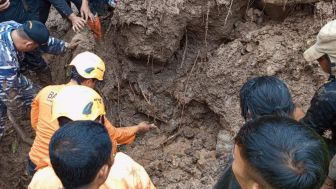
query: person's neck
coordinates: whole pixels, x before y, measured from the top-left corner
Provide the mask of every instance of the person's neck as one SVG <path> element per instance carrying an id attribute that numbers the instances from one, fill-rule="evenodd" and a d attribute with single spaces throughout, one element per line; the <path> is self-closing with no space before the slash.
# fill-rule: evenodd
<path id="1" fill-rule="evenodd" d="M 69 85 L 79 85 L 77 81 L 73 79 L 72 79 L 66 84 Z"/>
<path id="2" fill-rule="evenodd" d="M 12 30 L 14 31 L 11 31 L 10 35 L 11 37 L 15 48 L 18 50 L 17 43 L 18 45 L 19 41 L 18 35 L 16 30 Z"/>

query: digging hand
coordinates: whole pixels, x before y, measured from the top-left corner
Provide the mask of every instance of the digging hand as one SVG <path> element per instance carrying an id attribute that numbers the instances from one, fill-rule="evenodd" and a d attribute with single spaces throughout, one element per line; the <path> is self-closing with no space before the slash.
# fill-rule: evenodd
<path id="1" fill-rule="evenodd" d="M 158 129 L 158 127 L 153 124 L 149 124 L 148 122 L 142 122 L 137 125 L 138 129 L 138 132 L 147 132 L 151 129 Z"/>
<path id="2" fill-rule="evenodd" d="M 88 19 L 93 20 L 95 19 L 95 16 L 93 14 L 90 9 L 87 1 L 83 0 L 80 12 L 81 12 L 81 16 L 83 17 L 85 21 L 88 21 Z"/>
<path id="3" fill-rule="evenodd" d="M 75 49 L 82 41 L 83 40 L 79 38 L 75 38 L 75 37 L 70 41 L 72 42 L 68 43 L 66 41 L 65 46 L 67 49 Z"/>
<path id="4" fill-rule="evenodd" d="M 9 7 L 10 3 L 10 1 L 8 0 L 6 0 L 4 4 L 0 5 L 0 11 L 3 11 Z"/>
<path id="5" fill-rule="evenodd" d="M 83 29 L 86 23 L 86 22 L 83 18 L 76 16 L 73 12 L 69 17 L 70 21 L 71 20 L 73 28 L 72 26 L 72 29 L 76 32 L 78 32 Z"/>

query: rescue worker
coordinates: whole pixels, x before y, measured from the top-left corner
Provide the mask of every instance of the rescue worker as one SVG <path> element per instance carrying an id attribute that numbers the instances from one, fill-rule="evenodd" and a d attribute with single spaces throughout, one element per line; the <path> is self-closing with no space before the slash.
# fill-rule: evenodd
<path id="1" fill-rule="evenodd" d="M 77 85 L 81 85 L 94 88 L 97 81 L 102 81 L 104 76 L 105 68 L 105 64 L 101 58 L 94 54 L 89 52 L 84 52 L 77 55 L 70 64 L 71 68 L 71 79 L 67 84 L 61 85 L 54 85 L 48 86 L 42 89 L 35 98 L 32 104 L 31 119 L 31 124 L 36 133 L 36 137 L 29 153 L 28 167 L 27 168 L 29 173 L 33 174 L 35 170 L 47 165 L 48 164 L 43 160 L 49 156 L 48 151 L 48 146 L 51 137 L 59 127 L 58 121 L 52 121 L 51 117 L 52 107 L 54 98 L 56 97 L 61 90 L 67 86 Z M 117 144 L 130 144 L 135 138 L 135 134 L 140 131 L 148 131 L 151 126 L 147 124 L 143 123 L 133 127 L 129 127 L 115 128 L 105 117 L 105 124 L 108 129 L 114 143 L 113 151 L 115 154 L 116 150 Z M 71 101 L 78 97 L 71 97 L 74 95 L 82 95 L 81 92 L 73 91 L 75 94 L 66 97 L 65 102 Z M 77 106 L 70 106 L 68 111 L 73 111 L 75 114 Z M 106 113 L 103 111 L 99 113 Z M 71 102 L 67 103 L 71 105 Z M 93 120 L 97 117 L 94 117 Z"/>
<path id="2" fill-rule="evenodd" d="M 325 24 L 321 29 L 318 34 L 316 43 L 304 52 L 304 58 L 308 61 L 313 61 L 317 60 L 323 71 L 329 75 L 329 82 L 323 85 L 315 94 L 312 100 L 311 99 L 311 104 L 305 116 L 301 121 L 303 123 L 308 126 L 312 128 L 318 133 L 322 136 L 326 130 L 332 130 L 332 140 L 324 138 L 327 143 L 329 147 L 329 151 L 332 156 L 336 153 L 336 139 L 335 141 L 336 133 L 336 128 L 335 130 L 336 122 L 336 105 L 335 107 L 336 97 L 335 93 L 336 91 L 336 82 L 335 78 L 336 70 L 336 50 L 335 46 L 336 38 L 336 19 Z M 329 175 L 321 189 L 333 189 L 335 185 L 336 181 L 336 170 L 333 166 L 333 161 L 335 162 L 335 157 L 330 164 Z"/>
<path id="3" fill-rule="evenodd" d="M 36 86 L 28 79 L 20 73 L 20 63 L 23 59 L 26 53 L 38 48 L 47 53 L 56 54 L 61 54 L 68 48 L 73 48 L 78 44 L 74 41 L 70 44 L 58 39 L 49 36 L 49 32 L 45 25 L 37 21 L 28 21 L 23 24 L 20 24 L 13 21 L 0 23 L 0 137 L 3 136 L 5 128 L 5 117 L 7 113 L 17 132 L 24 141 L 31 144 L 31 139 L 26 136 L 19 126 L 24 118 L 28 117 L 28 113 L 33 99 L 36 93 Z"/>
<path id="4" fill-rule="evenodd" d="M 27 21 L 32 20 L 39 20 L 39 5 L 38 7 L 39 0 L 3 0 L 4 2 L 3 6 L 0 5 L 0 22 L 10 21 L 14 21 L 22 24 Z M 51 72 L 49 67 L 45 60 L 42 57 L 42 51 L 38 49 L 34 49 L 36 50 L 25 53 L 25 57 L 20 63 L 20 69 L 22 73 L 29 70 L 34 72 L 42 85 L 47 85 L 51 84 Z"/>
<path id="5" fill-rule="evenodd" d="M 246 123 L 240 130 L 235 138 L 234 159 L 232 169 L 242 189 L 319 189 L 327 175 L 329 160 L 327 146 L 321 137 L 311 129 L 296 121 L 287 117 L 271 116 L 264 116 Z"/>
<path id="6" fill-rule="evenodd" d="M 51 163 L 51 165 L 42 169 L 37 171 L 27 189 L 63 188 L 75 188 L 106 189 L 156 189 L 144 168 L 124 153 L 119 152 L 114 156 L 112 153 L 113 142 L 112 144 L 107 130 L 102 124 L 92 121 L 74 121 L 60 127 L 52 137 L 49 147 Z"/>
<path id="7" fill-rule="evenodd" d="M 293 118 L 297 120 L 301 119 L 305 115 L 300 108 L 295 107 L 289 90 L 285 83 L 281 80 L 273 76 L 262 76 L 260 77 L 252 78 L 247 81 L 240 90 L 240 104 L 241 114 L 245 121 L 253 120 L 259 117 L 267 115 L 271 115 L 289 117 Z M 228 165 L 224 169 L 223 173 L 217 183 L 215 184 L 214 189 L 241 189 L 232 171 L 232 163 L 233 159 L 232 156 L 229 156 Z"/>
<path id="8" fill-rule="evenodd" d="M 336 134 L 336 78 L 331 78 L 329 82 L 323 85 L 315 94 L 311 101 L 310 106 L 305 116 L 301 120 L 302 123 L 307 126 L 310 127 L 322 136 L 324 136 L 325 132 L 329 130 L 331 131 L 331 139 L 323 137 L 328 145 L 331 157 L 336 154 L 336 139 L 335 141 Z M 329 171 L 329 175 L 321 189 L 327 189 L 331 188 L 333 189 L 336 181 L 335 177 L 336 173 L 334 168 L 332 171 Z M 332 163 L 329 165 L 332 166 Z"/>

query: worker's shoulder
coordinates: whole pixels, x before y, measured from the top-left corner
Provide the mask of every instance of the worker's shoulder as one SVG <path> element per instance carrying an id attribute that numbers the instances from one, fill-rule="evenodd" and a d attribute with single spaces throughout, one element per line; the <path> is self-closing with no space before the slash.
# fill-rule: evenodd
<path id="1" fill-rule="evenodd" d="M 30 183 L 28 188 L 31 189 L 35 189 L 52 188 L 56 188 L 54 189 L 62 188 L 62 184 L 61 182 L 56 175 L 52 167 L 46 167 L 37 171 L 34 175 Z"/>
<path id="2" fill-rule="evenodd" d="M 8 21 L 0 23 L 0 33 L 13 30 L 14 29 L 16 29 L 22 27 L 22 24 L 18 23 L 14 21 Z"/>
<path id="3" fill-rule="evenodd" d="M 118 152 L 115 157 L 115 162 L 134 162 L 136 163 L 131 157 L 122 152 Z"/>
<path id="4" fill-rule="evenodd" d="M 45 87 L 38 93 L 42 96 L 52 96 L 57 95 L 57 93 L 63 89 L 66 85 L 50 85 Z"/>
<path id="5" fill-rule="evenodd" d="M 112 169 L 119 170 L 127 171 L 124 173 L 127 173 L 129 171 L 133 171 L 137 169 L 140 170 L 144 169 L 144 168 L 129 156 L 121 152 L 118 152 L 115 157 L 113 167 L 112 165 Z"/>

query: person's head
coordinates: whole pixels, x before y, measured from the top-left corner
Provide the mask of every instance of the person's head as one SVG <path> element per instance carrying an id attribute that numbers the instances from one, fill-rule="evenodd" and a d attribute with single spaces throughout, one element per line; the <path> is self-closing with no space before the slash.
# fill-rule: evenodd
<path id="1" fill-rule="evenodd" d="M 241 114 L 245 120 L 251 119 L 255 119 L 260 116 L 269 115 L 273 115 L 292 116 L 295 107 L 289 90 L 284 82 L 277 78 L 273 76 L 263 76 L 250 79 L 244 84 L 240 91 L 240 100 Z"/>
<path id="2" fill-rule="evenodd" d="M 326 145 L 319 135 L 309 128 L 290 118 L 274 116 L 264 116 L 246 123 L 240 130 L 235 138 L 234 160 L 232 168 L 235 175 L 239 183 L 243 189 L 317 189 L 320 187 L 327 175 L 329 159 Z"/>
<path id="3" fill-rule="evenodd" d="M 28 21 L 24 23 L 23 23 L 21 28 L 12 31 L 12 36 L 13 42 L 17 50 L 21 52 L 28 52 L 33 50 L 40 46 L 48 43 L 49 35 L 49 31 L 46 26 L 42 23 L 38 21 Z"/>
<path id="4" fill-rule="evenodd" d="M 70 85 L 61 90 L 53 100 L 52 109 L 52 120 L 58 120 L 60 127 L 67 123 L 71 121 L 86 120 L 96 121 L 104 124 L 105 107 L 103 101 L 101 97 L 97 92 L 90 88 L 85 86 L 79 85 Z"/>
<path id="5" fill-rule="evenodd" d="M 105 64 L 103 60 L 100 57 L 93 53 L 89 52 L 84 52 L 79 54 L 71 61 L 70 66 L 72 66 L 70 75 L 71 79 L 76 81 L 78 84 L 93 88 L 95 87 L 96 81 L 102 81 L 103 79 L 104 74 L 105 70 Z"/>
<path id="6" fill-rule="evenodd" d="M 61 181 L 65 189 L 73 189 L 86 186 L 91 186 L 89 188 L 97 188 L 105 182 L 108 176 L 111 167 L 113 163 L 112 148 L 112 144 L 106 128 L 102 125 L 93 121 L 75 121 L 69 123 L 58 129 L 52 137 L 49 146 L 50 161 L 56 174 Z"/>
<path id="7" fill-rule="evenodd" d="M 335 47 L 336 41 L 336 20 L 329 22 L 321 28 L 321 29 L 317 36 L 317 40 L 316 43 L 304 52 L 304 57 L 306 61 L 312 61 L 317 60 L 319 63 L 324 72 L 329 73 L 327 74 L 335 75 L 336 73 L 336 45 Z"/>

